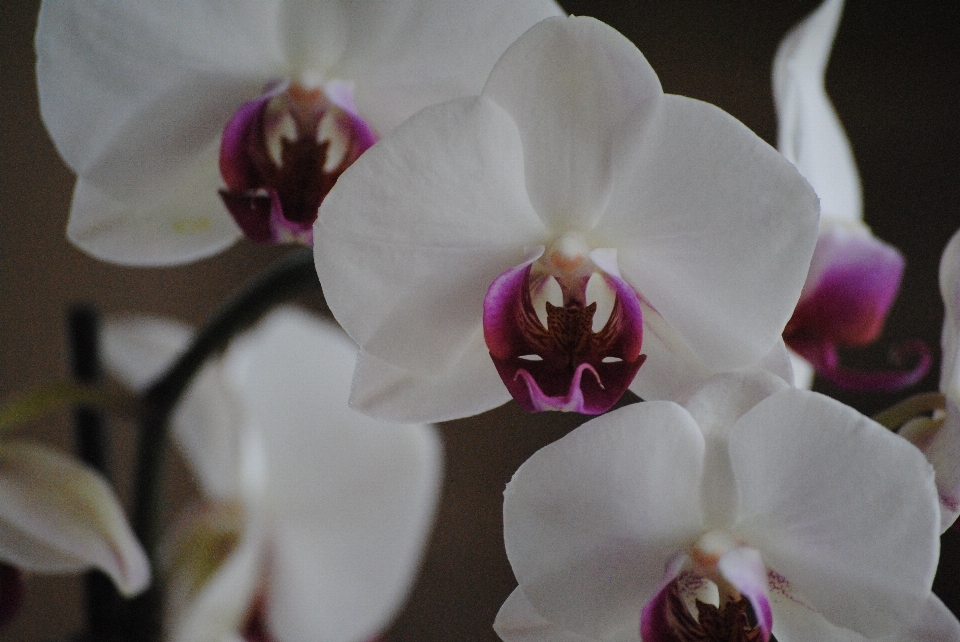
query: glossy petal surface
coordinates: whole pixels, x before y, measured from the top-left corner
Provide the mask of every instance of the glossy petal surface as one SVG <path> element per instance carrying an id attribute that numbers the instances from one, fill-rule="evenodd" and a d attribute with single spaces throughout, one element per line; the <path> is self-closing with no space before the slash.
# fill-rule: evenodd
<path id="1" fill-rule="evenodd" d="M 618 249 L 618 261 L 622 275 L 705 364 L 714 371 L 733 370 L 759 361 L 774 345 L 794 307 L 816 239 L 817 199 L 793 166 L 731 116 L 711 105 L 683 97 L 668 95 L 643 141 L 634 151 L 623 178 L 615 184 L 608 208 L 594 233 Z M 659 376 L 653 355 L 638 375 L 640 381 Z M 756 235 L 763 229 L 763 241 Z"/>
<path id="2" fill-rule="evenodd" d="M 615 638 L 637 629 L 640 607 L 657 591 L 665 565 L 676 554 L 678 543 L 692 539 L 701 527 L 697 485 L 702 467 L 703 439 L 691 416 L 676 405 L 665 402 L 646 402 L 610 412 L 535 454 L 518 470 L 505 492 L 504 527 L 507 554 L 522 591 L 542 616 L 565 629 L 593 639 Z"/>
<path id="3" fill-rule="evenodd" d="M 805 391 L 785 391 L 760 403 L 740 419 L 730 437 L 731 462 L 740 493 L 739 533 L 762 553 L 766 567 L 788 579 L 810 606 L 834 623 L 872 637 L 896 628 L 917 609 L 928 592 L 938 556 L 939 513 L 930 466 L 905 441 L 847 407 L 825 397 Z M 900 518 L 889 520 L 894 505 Z M 888 470 L 898 470 L 897 476 L 889 476 Z M 780 423 L 778 431 L 769 428 Z"/>

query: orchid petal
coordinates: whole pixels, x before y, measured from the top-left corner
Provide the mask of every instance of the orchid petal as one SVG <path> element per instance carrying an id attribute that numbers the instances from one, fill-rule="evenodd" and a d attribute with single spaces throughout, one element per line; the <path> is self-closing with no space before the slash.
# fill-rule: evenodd
<path id="1" fill-rule="evenodd" d="M 196 590 L 190 568 L 171 568 L 167 581 L 170 637 L 173 642 L 224 642 L 231 639 L 242 625 L 254 600 L 257 591 L 261 588 L 265 538 L 264 524 L 248 520 L 239 540 L 211 577 Z"/>
<path id="2" fill-rule="evenodd" d="M 240 448 L 236 428 L 242 421 L 235 396 L 216 361 L 209 363 L 198 372 L 177 405 L 172 420 L 175 439 L 187 458 L 205 493 L 213 499 L 235 499 L 238 493 Z M 146 317 L 127 317 L 107 320 L 102 333 L 103 356 L 107 369 L 133 391 L 142 391 L 170 366 L 175 358 L 186 349 L 192 334 L 188 327 L 176 321 Z"/>
<path id="3" fill-rule="evenodd" d="M 314 70 L 321 73 L 331 68 L 342 57 L 350 35 L 347 29 L 345 2 L 338 0 L 280 0 L 279 5 L 279 30 L 278 39 L 282 47 L 290 70 Z M 307 82 L 327 79 L 322 76 L 318 78 L 304 78 Z"/>
<path id="4" fill-rule="evenodd" d="M 812 388 L 815 375 L 815 371 L 810 362 L 791 350 L 789 354 L 790 359 L 795 378 L 795 386 L 802 389 L 810 389 Z"/>
<path id="5" fill-rule="evenodd" d="M 392 0 L 388 2 L 342 2 L 342 7 L 350 35 L 343 57 L 330 71 L 331 77 L 356 80 L 355 97 L 358 111 L 380 135 L 390 131 L 423 107 L 456 98 L 479 94 L 490 71 L 503 51 L 526 30 L 544 18 L 562 14 L 561 9 L 551 0 L 486 0 L 480 3 L 469 0 Z"/>
<path id="6" fill-rule="evenodd" d="M 73 0 L 42 3 L 36 39 L 38 81 L 42 115 L 58 149 L 71 168 L 96 186 L 124 200 L 130 187 L 144 182 L 144 176 L 160 178 L 193 164 L 195 159 L 218 140 L 222 127 L 239 104 L 258 94 L 265 79 L 281 76 L 284 70 L 276 38 L 275 5 L 254 0 L 238 2 L 154 1 L 133 3 L 114 1 L 88 2 Z"/>
<path id="7" fill-rule="evenodd" d="M 618 248 L 618 261 L 622 275 L 707 366 L 714 371 L 733 370 L 756 362 L 774 346 L 795 306 L 816 241 L 817 197 L 792 165 L 737 120 L 712 105 L 679 96 L 665 95 L 655 121 L 628 164 L 629 170 L 616 181 L 607 210 L 593 233 Z M 651 355 L 643 369 L 653 378 L 661 366 Z"/>
<path id="8" fill-rule="evenodd" d="M 404 598 L 416 572 L 439 492 L 441 460 L 439 439 L 433 426 L 383 424 L 348 408 L 350 374 L 356 359 L 356 349 L 342 333 L 297 310 L 282 308 L 269 315 L 245 340 L 257 349 L 235 357 L 229 353 L 227 368 L 244 393 L 248 420 L 261 428 L 268 491 L 263 499 L 273 516 L 269 555 L 268 626 L 278 639 L 347 642 L 369 638 L 389 622 Z M 290 405 L 291 398 L 308 401 Z"/>
<path id="9" fill-rule="evenodd" d="M 106 368 L 128 388 L 141 393 L 160 376 L 186 348 L 192 335 L 191 329 L 184 324 L 175 321 L 150 317 L 117 317 L 105 319 L 100 339 L 102 355 Z"/>
<path id="10" fill-rule="evenodd" d="M 642 366 L 629 389 L 645 400 L 662 399 L 681 402 L 697 391 L 717 372 L 707 367 L 677 333 L 659 314 L 641 301 L 644 321 L 643 351 L 649 359 L 655 359 L 661 366 L 651 374 L 646 371 L 646 366 Z M 789 384 L 793 384 L 793 369 L 781 338 L 759 362 L 738 370 L 744 372 L 760 369 L 780 377 Z"/>
<path id="11" fill-rule="evenodd" d="M 75 189 L 66 233 L 71 242 L 86 253 L 103 260 L 126 265 L 167 265 L 192 261 L 212 255 L 234 243 L 242 235 L 224 208 L 215 188 L 220 180 L 216 173 L 216 150 L 211 147 L 197 163 L 184 166 L 184 173 L 169 180 L 146 181 L 139 177 L 141 192 L 119 196 L 98 187 L 81 176 Z"/>
<path id="12" fill-rule="evenodd" d="M 838 117 L 825 92 L 824 78 L 828 60 L 843 8 L 843 0 L 825 0 L 820 7 L 790 31 L 781 42 L 774 60 L 773 73 L 774 98 L 779 122 L 778 148 L 810 182 L 820 198 L 823 217 L 853 222 L 862 219 L 862 199 L 860 182 L 850 144 Z"/>
<path id="13" fill-rule="evenodd" d="M 662 96 L 659 80 L 641 53 L 629 40 L 602 22 L 586 17 L 555 18 L 541 22 L 510 46 L 494 67 L 482 93 L 504 108 L 516 122 L 522 139 L 526 182 L 532 204 L 548 228 L 558 232 L 572 226 L 590 230 L 604 212 L 614 176 L 623 170 L 624 157 L 650 124 Z"/>
<path id="14" fill-rule="evenodd" d="M 628 406 L 602 416 L 539 451 L 519 468 L 504 494 L 504 529 L 507 554 L 523 592 L 541 615 L 562 628 L 594 639 L 607 639 L 638 628 L 638 609 L 656 592 L 663 569 L 676 552 L 700 531 L 699 481 L 704 445 L 699 429 L 687 412 L 670 402 L 649 402 Z"/>
<path id="15" fill-rule="evenodd" d="M 960 230 L 949 241 L 942 254 L 939 271 L 939 286 L 944 305 L 944 320 L 941 341 L 943 363 L 942 364 L 940 383 L 940 391 L 960 405 Z"/>
<path id="16" fill-rule="evenodd" d="M 767 579 L 767 572 L 758 550 L 746 547 L 738 547 L 724 554 L 717 563 L 717 567 L 725 579 L 731 583 L 736 589 L 748 599 L 762 633 L 762 639 L 766 642 L 770 639 L 773 623 Z"/>
<path id="17" fill-rule="evenodd" d="M 111 577 L 120 592 L 127 596 L 141 592 L 150 582 L 149 562 L 127 523 L 118 500 L 106 482 L 98 474 L 66 457 L 37 445 L 7 440 L 0 447 L 0 530 L 4 531 L 0 545 L 0 557 L 23 570 L 45 572 L 73 572 L 95 566 Z"/>
<path id="18" fill-rule="evenodd" d="M 511 397 L 490 361 L 490 355 L 479 328 L 460 358 L 448 369 L 425 375 L 398 368 L 363 351 L 358 357 L 350 398 L 350 407 L 376 418 L 405 422 L 444 421 L 479 414 L 509 401 Z M 469 389 L 470 395 L 462 394 Z"/>
<path id="19" fill-rule="evenodd" d="M 731 463 L 740 492 L 739 535 L 762 553 L 767 567 L 786 578 L 804 597 L 807 603 L 831 622 L 873 637 L 896 629 L 918 609 L 930 588 L 938 557 L 939 511 L 931 468 L 914 446 L 839 402 L 808 391 L 788 390 L 765 399 L 739 419 L 728 440 Z"/>
<path id="20" fill-rule="evenodd" d="M 960 622 L 934 594 L 929 594 L 922 606 L 918 617 L 914 616 L 914 624 L 905 630 L 875 638 L 869 638 L 853 631 L 836 626 L 805 604 L 802 598 L 795 593 L 789 585 L 778 581 L 771 596 L 775 612 L 774 633 L 779 642 L 806 642 L 810 640 L 828 640 L 832 642 L 957 642 L 960 638 Z"/>
<path id="21" fill-rule="evenodd" d="M 366 152 L 342 175 L 323 203 L 314 236 L 317 268 L 328 303 L 338 319 L 364 351 L 401 368 L 428 375 L 447 368 L 464 353 L 479 326 L 485 290 L 506 265 L 515 265 L 523 259 L 522 247 L 542 243 L 543 229 L 528 201 L 522 179 L 523 155 L 515 125 L 506 113 L 486 98 L 455 101 L 423 110 Z M 464 175 L 476 176 L 478 180 L 462 181 Z"/>
<path id="22" fill-rule="evenodd" d="M 908 423 L 901 430 L 899 434 L 909 440 L 920 449 L 934 468 L 936 484 L 940 501 L 940 532 L 944 532 L 955 522 L 960 512 L 960 406 L 951 398 L 947 398 L 945 415 L 940 422 L 925 417 Z M 925 428 L 911 434 L 911 427 L 915 430 L 921 426 Z"/>
<path id="23" fill-rule="evenodd" d="M 563 629 L 541 617 L 526 598 L 518 587 L 510 595 L 500 609 L 493 626 L 496 633 L 505 642 L 592 642 L 591 639 Z M 636 629 L 607 641 L 609 642 L 640 642 Z"/>

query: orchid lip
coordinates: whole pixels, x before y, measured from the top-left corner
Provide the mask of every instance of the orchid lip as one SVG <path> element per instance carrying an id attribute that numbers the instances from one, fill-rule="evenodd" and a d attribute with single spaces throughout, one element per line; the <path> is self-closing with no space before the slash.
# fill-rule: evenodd
<path id="1" fill-rule="evenodd" d="M 322 87 L 306 88 L 298 84 L 272 85 L 261 97 L 240 106 L 225 127 L 220 150 L 220 170 L 226 186 L 220 193 L 225 206 L 246 236 L 255 242 L 272 243 L 291 241 L 312 245 L 313 224 L 317 217 L 320 204 L 342 172 L 377 140 L 364 120 L 341 105 L 350 103 L 339 96 L 334 102 Z M 338 84 L 334 89 L 340 94 L 345 90 Z"/>
<path id="2" fill-rule="evenodd" d="M 642 316 L 637 293 L 619 277 L 598 270 L 576 244 L 577 239 L 563 238 L 540 257 L 506 271 L 491 284 L 484 302 L 484 336 L 492 359 L 506 387 L 522 407 L 531 412 L 550 410 L 572 411 L 587 414 L 600 414 L 614 405 L 627 389 L 647 356 L 639 354 L 642 343 Z M 586 286 L 593 271 L 601 275 L 608 293 L 614 300 L 608 320 L 596 331 L 594 320 L 598 307 L 597 302 L 586 303 Z M 540 299 L 546 295 L 544 285 L 550 279 L 556 279 L 563 294 L 562 306 L 543 301 L 544 316 L 534 308 L 534 291 Z"/>

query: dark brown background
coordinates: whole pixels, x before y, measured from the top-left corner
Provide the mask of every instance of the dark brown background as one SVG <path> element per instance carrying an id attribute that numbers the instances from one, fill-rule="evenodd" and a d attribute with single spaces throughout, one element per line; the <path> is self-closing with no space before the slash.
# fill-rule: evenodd
<path id="1" fill-rule="evenodd" d="M 952 2 L 913 4 L 849 0 L 827 77 L 828 90 L 849 133 L 864 183 L 866 219 L 877 235 L 898 245 L 909 258 L 903 288 L 880 346 L 849 358 L 862 366 L 881 366 L 888 345 L 917 336 L 938 347 L 942 310 L 935 280 L 940 253 L 951 233 L 960 225 L 960 20 Z M 57 156 L 39 120 L 33 74 L 32 39 L 38 4 L 35 0 L 0 2 L 0 300 L 0 399 L 38 383 L 66 376 L 62 321 L 65 308 L 76 301 L 93 301 L 105 312 L 135 311 L 175 316 L 196 324 L 213 310 L 217 302 L 284 250 L 242 243 L 215 258 L 175 269 L 117 268 L 89 258 L 66 243 L 64 232 L 73 178 Z M 490 626 L 498 608 L 515 584 L 503 551 L 500 514 L 502 489 L 514 470 L 536 449 L 569 431 L 580 419 L 562 415 L 524 416 L 513 403 L 480 417 L 443 426 L 448 472 L 442 505 L 422 575 L 408 607 L 389 635 L 392 640 L 494 640 Z M 815 1 L 776 3 L 765 0 L 679 0 L 668 2 L 564 2 L 572 13 L 593 15 L 617 27 L 638 45 L 658 73 L 665 90 L 714 102 L 741 120 L 769 142 L 776 141 L 769 75 L 774 48 L 785 31 L 816 5 Z M 29 577 L 26 608 L 20 620 L 0 635 L 0 640 L 50 640 L 77 630 L 81 619 L 77 580 L 69 578 Z M 960 537 L 947 534 L 936 588 L 954 610 L 960 609 Z M 72 447 L 68 416 L 60 413 L 25 429 L 32 437 L 67 448 Z M 895 398 L 868 394 L 847 395 L 821 385 L 820 389 L 870 414 Z M 114 457 L 119 476 L 124 476 L 132 442 L 128 428 L 116 426 Z M 190 486 L 181 480 L 171 487 L 170 509 L 182 502 Z M 935 389 L 940 360 L 917 390 Z"/>

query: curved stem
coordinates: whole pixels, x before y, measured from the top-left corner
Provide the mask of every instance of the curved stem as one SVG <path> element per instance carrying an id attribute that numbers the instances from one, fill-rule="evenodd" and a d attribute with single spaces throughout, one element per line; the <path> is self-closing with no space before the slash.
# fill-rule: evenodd
<path id="1" fill-rule="evenodd" d="M 161 520 L 161 480 L 170 416 L 178 400 L 202 365 L 212 356 L 222 351 L 233 337 L 250 326 L 275 305 L 311 287 L 319 287 L 311 249 L 303 248 L 288 255 L 257 276 L 221 307 L 199 330 L 188 348 L 144 394 L 137 457 L 135 497 L 132 526 L 156 568 L 156 556 Z M 132 629 L 131 640 L 141 641 L 158 639 L 160 624 L 160 592 L 155 581 L 149 590 L 134 601 L 130 621 Z"/>
<path id="2" fill-rule="evenodd" d="M 921 415 L 929 414 L 935 411 L 945 409 L 945 398 L 940 392 L 930 392 L 916 395 L 906 399 L 891 407 L 873 416 L 874 420 L 891 430 L 897 430 L 909 420 Z"/>

